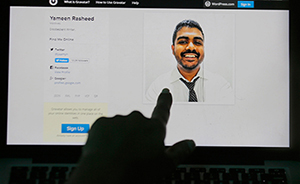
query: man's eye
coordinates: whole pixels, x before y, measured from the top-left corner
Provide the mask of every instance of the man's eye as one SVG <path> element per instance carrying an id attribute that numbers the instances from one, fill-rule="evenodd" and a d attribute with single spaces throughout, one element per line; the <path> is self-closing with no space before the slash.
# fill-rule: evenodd
<path id="1" fill-rule="evenodd" d="M 200 42 L 194 42 L 195 45 L 202 45 L 202 42 L 198 41 Z"/>
<path id="2" fill-rule="evenodd" d="M 179 41 L 178 44 L 187 44 L 187 41 Z"/>

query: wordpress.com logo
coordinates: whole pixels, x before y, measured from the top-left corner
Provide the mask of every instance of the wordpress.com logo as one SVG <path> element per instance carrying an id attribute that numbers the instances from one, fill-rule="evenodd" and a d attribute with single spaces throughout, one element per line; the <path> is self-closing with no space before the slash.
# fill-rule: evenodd
<path id="1" fill-rule="evenodd" d="M 59 0 L 49 0 L 50 5 L 54 6 L 57 5 L 58 1 Z"/>
<path id="2" fill-rule="evenodd" d="M 206 7 L 210 7 L 211 6 L 211 2 L 210 1 L 206 1 L 205 4 Z"/>

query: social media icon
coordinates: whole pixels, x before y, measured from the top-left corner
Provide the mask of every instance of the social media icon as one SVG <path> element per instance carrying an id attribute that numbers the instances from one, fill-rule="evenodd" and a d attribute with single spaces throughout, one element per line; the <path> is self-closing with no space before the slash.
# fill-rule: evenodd
<path id="1" fill-rule="evenodd" d="M 50 5 L 54 6 L 57 5 L 58 1 L 59 0 L 49 0 Z"/>

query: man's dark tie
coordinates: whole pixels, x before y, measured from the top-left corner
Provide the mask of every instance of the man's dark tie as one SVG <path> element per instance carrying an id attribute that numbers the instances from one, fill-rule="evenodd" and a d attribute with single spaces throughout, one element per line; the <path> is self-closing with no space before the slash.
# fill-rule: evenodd
<path id="1" fill-rule="evenodd" d="M 189 91 L 189 102 L 197 102 L 197 96 L 194 90 L 195 82 L 199 79 L 199 75 L 193 82 L 188 82 L 181 78 L 179 79 L 188 87 Z"/>

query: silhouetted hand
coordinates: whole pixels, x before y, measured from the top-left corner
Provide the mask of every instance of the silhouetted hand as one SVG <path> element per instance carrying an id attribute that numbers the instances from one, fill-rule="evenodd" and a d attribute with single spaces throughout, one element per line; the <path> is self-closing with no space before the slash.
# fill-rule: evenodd
<path id="1" fill-rule="evenodd" d="M 172 101 L 172 97 L 168 90 L 164 89 L 157 100 L 157 104 L 150 119 L 145 117 L 139 112 L 135 111 L 126 116 L 122 116 L 118 115 L 112 118 L 99 118 L 93 125 L 89 133 L 89 136 L 85 146 L 84 145 L 82 155 L 77 169 L 68 182 L 73 184 L 78 183 L 99 183 L 103 184 L 128 183 L 150 183 L 167 173 L 170 172 L 194 150 L 195 145 L 194 141 L 190 140 L 181 141 L 166 149 L 164 142 L 166 131 L 166 127 L 169 117 Z"/>

